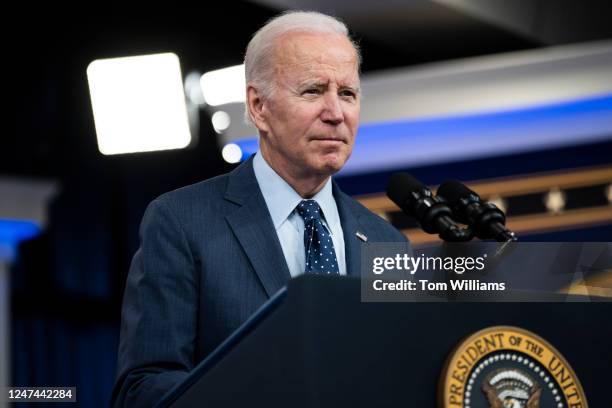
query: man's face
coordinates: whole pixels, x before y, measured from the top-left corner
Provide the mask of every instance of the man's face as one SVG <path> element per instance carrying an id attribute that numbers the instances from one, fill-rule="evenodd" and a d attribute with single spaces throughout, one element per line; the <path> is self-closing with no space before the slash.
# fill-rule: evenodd
<path id="1" fill-rule="evenodd" d="M 260 128 L 262 149 L 273 166 L 298 177 L 304 177 L 333 174 L 342 168 L 351 154 L 358 126 L 360 108 L 358 64 L 356 53 L 353 46 L 344 36 L 324 34 L 302 33 L 289 33 L 278 39 L 275 55 L 275 88 L 271 97 L 263 102 L 261 114 L 263 124 Z"/>

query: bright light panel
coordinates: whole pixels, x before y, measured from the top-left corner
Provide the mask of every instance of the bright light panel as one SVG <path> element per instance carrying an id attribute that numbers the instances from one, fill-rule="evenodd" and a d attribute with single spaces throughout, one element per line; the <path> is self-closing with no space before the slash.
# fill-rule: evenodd
<path id="1" fill-rule="evenodd" d="M 191 139 L 179 60 L 173 53 L 95 60 L 87 67 L 87 73 L 99 148 L 100 152 L 107 155 L 183 148 L 190 144 Z"/>
<path id="2" fill-rule="evenodd" d="M 244 65 L 239 65 L 212 71 L 210 71 L 202 75 L 200 82 L 205 101 L 208 105 L 215 106 L 231 103 L 245 102 L 245 98 L 246 86 Z"/>

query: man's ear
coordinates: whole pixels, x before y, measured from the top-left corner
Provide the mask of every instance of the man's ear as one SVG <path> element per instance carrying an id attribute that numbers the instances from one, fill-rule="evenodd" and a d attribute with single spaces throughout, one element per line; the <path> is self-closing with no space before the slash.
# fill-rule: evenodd
<path id="1" fill-rule="evenodd" d="M 247 85 L 247 102 L 246 100 L 249 115 L 251 119 L 255 125 L 260 131 L 267 132 L 268 128 L 267 122 L 264 114 L 265 108 L 264 100 L 263 96 L 260 91 L 251 84 Z"/>

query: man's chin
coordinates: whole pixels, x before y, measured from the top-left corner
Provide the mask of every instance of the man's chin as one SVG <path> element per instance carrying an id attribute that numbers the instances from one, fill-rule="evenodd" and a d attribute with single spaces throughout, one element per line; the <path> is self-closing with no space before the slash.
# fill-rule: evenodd
<path id="1" fill-rule="evenodd" d="M 321 162 L 317 167 L 318 173 L 325 175 L 332 175 L 340 171 L 344 166 L 347 160 L 338 158 L 331 158 Z"/>

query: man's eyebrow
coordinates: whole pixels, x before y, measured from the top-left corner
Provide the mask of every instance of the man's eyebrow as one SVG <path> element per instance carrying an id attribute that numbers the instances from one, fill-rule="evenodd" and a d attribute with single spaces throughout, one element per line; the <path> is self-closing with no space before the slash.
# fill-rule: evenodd
<path id="1" fill-rule="evenodd" d="M 301 88 L 314 87 L 324 87 L 328 85 L 325 81 L 314 79 L 316 80 L 307 80 L 299 84 L 300 89 Z"/>
<path id="2" fill-rule="evenodd" d="M 359 93 L 360 91 L 360 86 L 358 85 L 347 85 L 339 87 L 341 88 L 339 89 L 343 90 L 350 90 L 356 93 Z"/>
<path id="3" fill-rule="evenodd" d="M 304 89 L 310 87 L 323 88 L 328 86 L 328 82 L 322 80 L 318 80 L 314 79 L 315 80 L 307 80 L 299 84 L 298 87 L 300 89 Z M 357 83 L 357 85 L 341 85 L 338 89 L 345 90 L 349 90 L 359 94 L 360 90 L 360 87 Z"/>

